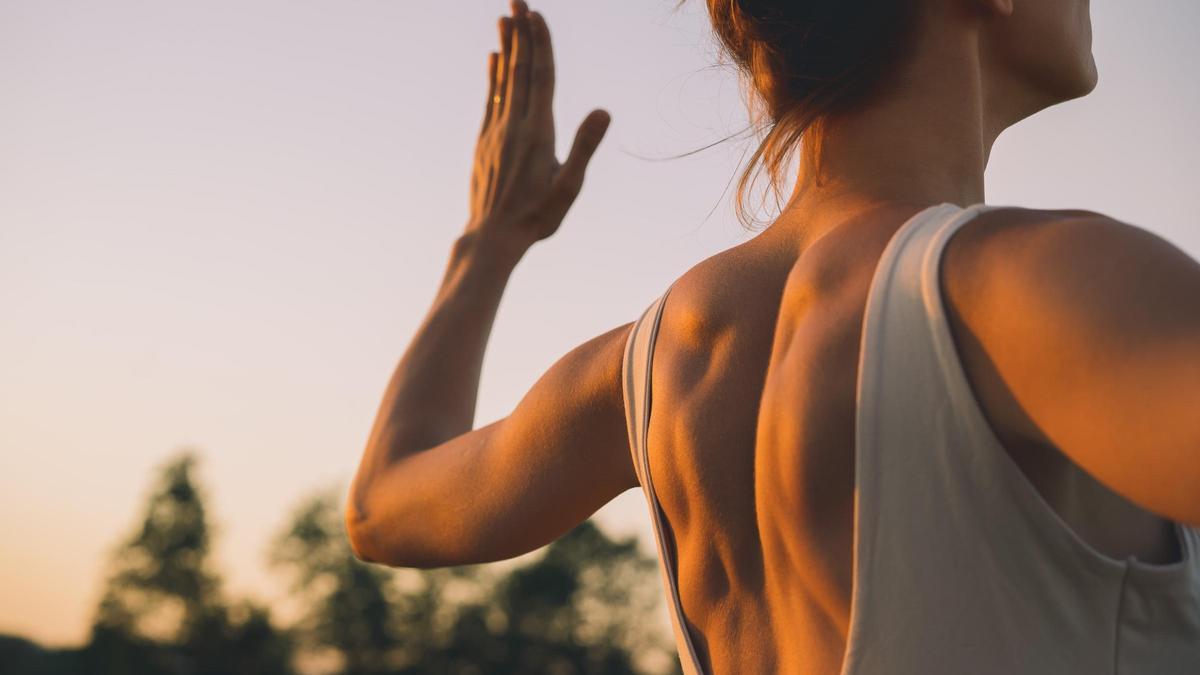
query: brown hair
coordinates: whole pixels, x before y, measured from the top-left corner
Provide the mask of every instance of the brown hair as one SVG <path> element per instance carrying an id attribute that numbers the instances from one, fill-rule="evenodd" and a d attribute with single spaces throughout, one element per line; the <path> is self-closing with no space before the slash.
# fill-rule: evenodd
<path id="1" fill-rule="evenodd" d="M 818 126 L 823 118 L 846 110 L 863 100 L 890 71 L 910 42 L 917 11 L 917 0 L 706 0 L 712 27 L 726 57 L 737 67 L 750 114 L 751 128 L 758 134 L 767 131 L 739 179 L 736 195 L 736 214 L 743 226 L 754 229 L 744 202 L 760 168 L 765 168 L 778 207 L 787 161 L 811 127 Z M 688 1 L 679 0 L 676 11 Z"/>

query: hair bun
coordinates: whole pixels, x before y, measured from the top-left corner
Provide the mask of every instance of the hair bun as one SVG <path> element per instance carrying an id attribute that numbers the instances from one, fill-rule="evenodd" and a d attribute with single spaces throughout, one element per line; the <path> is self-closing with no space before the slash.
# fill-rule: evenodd
<path id="1" fill-rule="evenodd" d="M 736 65 L 753 91 L 747 91 L 754 123 L 769 130 L 742 177 L 738 190 L 739 218 L 743 214 L 742 197 L 751 173 L 759 162 L 765 165 L 777 190 L 790 152 L 799 145 L 801 135 L 818 120 L 847 110 L 876 88 L 876 84 L 896 65 L 914 32 L 917 4 L 909 0 L 706 0 L 713 30 L 728 57 Z"/>

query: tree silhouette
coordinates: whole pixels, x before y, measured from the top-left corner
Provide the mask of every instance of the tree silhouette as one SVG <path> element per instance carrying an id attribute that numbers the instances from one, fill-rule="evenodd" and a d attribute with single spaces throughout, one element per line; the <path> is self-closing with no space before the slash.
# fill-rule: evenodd
<path id="1" fill-rule="evenodd" d="M 588 520 L 525 561 L 431 569 L 390 569 L 356 560 L 345 532 L 339 489 L 323 490 L 300 503 L 268 551 L 273 566 L 287 573 L 302 616 L 285 632 L 274 627 L 267 609 L 246 601 L 228 602 L 222 594 L 220 577 L 210 562 L 211 534 L 203 491 L 195 479 L 197 457 L 185 451 L 164 465 L 156 476 L 137 527 L 114 550 L 88 645 L 81 649 L 50 650 L 20 638 L 0 636 L 0 672 L 37 674 L 142 675 L 290 675 L 296 662 L 308 672 L 366 675 L 545 673 L 555 675 L 682 673 L 668 636 L 649 621 L 662 598 L 655 559 L 639 553 L 634 537 L 614 541 Z"/>
<path id="2" fill-rule="evenodd" d="M 644 625 L 659 600 L 655 560 L 639 553 L 634 537 L 614 542 L 589 520 L 545 548 L 537 560 L 502 572 L 492 564 L 421 570 L 393 570 L 360 562 L 354 557 L 345 535 L 338 490 L 326 490 L 306 500 L 274 542 L 272 562 L 290 573 L 295 595 L 305 600 L 308 609 L 296 631 L 307 648 L 334 653 L 344 675 L 443 673 L 451 674 L 558 673 L 565 675 L 615 674 L 648 672 L 649 668 L 635 665 L 635 660 L 658 661 L 678 673 L 678 660 L 660 634 Z"/>
<path id="3" fill-rule="evenodd" d="M 513 570 L 497 584 L 489 604 L 498 608 L 504 617 L 503 629 L 492 634 L 506 650 L 478 648 L 478 617 L 466 613 L 454 634 L 454 652 L 497 654 L 501 658 L 486 664 L 485 672 L 634 673 L 643 669 L 634 666 L 635 655 L 666 657 L 670 651 L 658 633 L 646 629 L 645 620 L 654 609 L 659 597 L 655 574 L 657 561 L 639 553 L 634 536 L 614 542 L 589 519 L 546 547 L 543 556 L 531 564 Z"/>
<path id="4" fill-rule="evenodd" d="M 341 671 L 347 675 L 372 675 L 389 672 L 399 646 L 394 636 L 395 613 L 389 575 L 384 569 L 359 563 L 347 545 L 336 491 L 320 493 L 306 500 L 296 511 L 290 523 L 276 539 L 271 552 L 272 564 L 291 571 L 293 594 L 304 601 L 308 608 L 295 630 L 306 650 L 332 652 L 342 662 Z"/>
<path id="5" fill-rule="evenodd" d="M 161 471 L 145 506 L 141 526 L 115 550 L 107 584 L 98 608 L 86 657 L 95 673 L 245 674 L 290 672 L 290 647 L 286 638 L 272 627 L 267 609 L 243 602 L 231 608 L 225 604 L 220 592 L 220 576 L 211 568 L 209 526 L 203 497 L 193 477 L 197 458 L 186 451 L 167 463 Z"/>

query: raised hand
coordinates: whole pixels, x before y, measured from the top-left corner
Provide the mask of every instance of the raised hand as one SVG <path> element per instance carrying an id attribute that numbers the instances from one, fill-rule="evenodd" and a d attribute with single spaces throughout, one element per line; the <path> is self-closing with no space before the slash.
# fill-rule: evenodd
<path id="1" fill-rule="evenodd" d="M 611 120 L 606 110 L 593 110 L 580 125 L 566 161 L 560 164 L 555 155 L 555 133 L 552 104 L 555 82 L 555 66 L 549 30 L 540 12 L 531 12 L 524 0 L 512 0 L 512 17 L 501 17 L 498 23 L 502 51 L 489 54 L 489 96 L 475 154 L 471 188 L 470 218 L 465 231 L 477 234 L 484 246 L 497 246 L 522 253 L 534 243 L 555 233 L 581 190 L 585 171 Z"/>

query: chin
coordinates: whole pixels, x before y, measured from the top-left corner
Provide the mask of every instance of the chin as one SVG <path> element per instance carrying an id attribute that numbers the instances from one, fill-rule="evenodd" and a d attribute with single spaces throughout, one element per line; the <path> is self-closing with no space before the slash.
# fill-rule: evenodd
<path id="1" fill-rule="evenodd" d="M 1084 97 L 1094 91 L 1098 84 L 1098 70 L 1095 62 L 1089 52 L 1086 57 L 1069 64 L 1063 64 L 1060 68 L 1043 71 L 1040 86 L 1045 101 L 1051 105 Z"/>
<path id="2" fill-rule="evenodd" d="M 1069 78 L 1069 82 L 1063 82 L 1061 101 L 1065 101 L 1085 97 L 1096 89 L 1099 79 L 1098 69 L 1094 60 L 1089 56 L 1086 63 L 1082 64 L 1073 77 Z"/>
<path id="3" fill-rule="evenodd" d="M 1089 58 L 1089 62 L 1090 66 L 1087 70 L 1086 86 L 1086 90 L 1083 95 L 1089 94 L 1096 89 L 1099 81 L 1099 74 L 1097 65 L 1094 58 Z"/>

